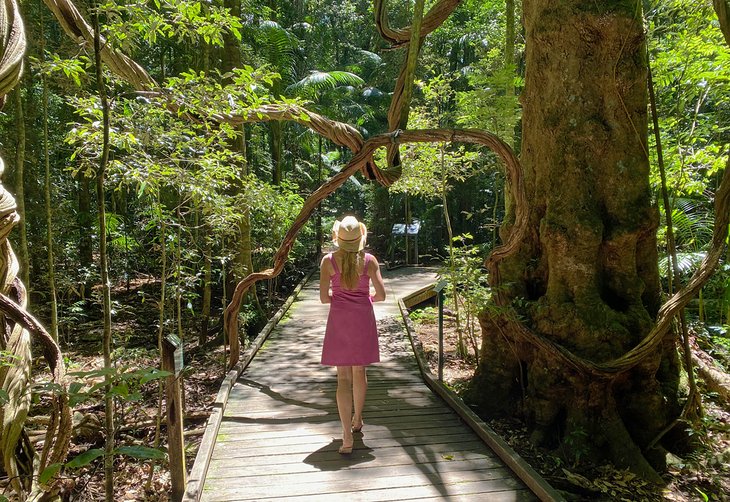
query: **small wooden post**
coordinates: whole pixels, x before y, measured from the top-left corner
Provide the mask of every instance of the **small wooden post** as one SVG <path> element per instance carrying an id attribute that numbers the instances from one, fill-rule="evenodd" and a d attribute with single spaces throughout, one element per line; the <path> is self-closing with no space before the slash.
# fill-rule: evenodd
<path id="1" fill-rule="evenodd" d="M 176 502 L 181 501 L 185 491 L 186 483 L 186 473 L 181 392 L 179 376 L 183 367 L 183 345 L 179 337 L 175 335 L 167 335 L 163 341 L 162 369 L 173 374 L 166 378 L 166 411 L 168 442 L 168 456 L 172 487 L 171 494 L 171 501 Z"/>
<path id="2" fill-rule="evenodd" d="M 441 280 L 432 288 L 438 295 L 438 379 L 441 383 L 443 381 L 444 355 L 444 344 L 443 321 L 443 305 L 445 296 L 443 290 L 447 283 L 445 280 Z"/>

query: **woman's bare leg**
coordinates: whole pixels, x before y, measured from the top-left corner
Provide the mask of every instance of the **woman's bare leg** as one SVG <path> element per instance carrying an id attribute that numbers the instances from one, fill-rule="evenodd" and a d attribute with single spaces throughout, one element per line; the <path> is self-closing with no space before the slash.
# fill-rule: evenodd
<path id="1" fill-rule="evenodd" d="M 353 396 L 352 392 L 353 386 L 353 371 L 351 366 L 337 366 L 337 378 L 338 382 L 336 394 L 336 399 L 340 418 L 342 425 L 343 448 L 352 448 L 353 442 L 353 438 L 351 429 L 351 425 L 353 401 Z"/>
<path id="2" fill-rule="evenodd" d="M 362 426 L 363 418 L 362 418 L 367 389 L 367 380 L 366 367 L 362 366 L 353 366 L 352 369 L 354 406 L 354 415 L 351 426 L 359 430 Z"/>

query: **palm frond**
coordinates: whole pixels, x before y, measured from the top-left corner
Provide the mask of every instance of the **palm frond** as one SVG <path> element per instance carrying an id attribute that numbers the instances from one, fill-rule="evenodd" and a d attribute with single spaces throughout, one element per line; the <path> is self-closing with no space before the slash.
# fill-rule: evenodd
<path id="1" fill-rule="evenodd" d="M 677 253 L 677 263 L 679 271 L 682 275 L 686 275 L 692 273 L 699 265 L 706 256 L 706 252 L 702 251 L 697 252 L 685 253 Z M 668 270 L 669 262 L 669 256 L 664 256 L 659 261 L 659 267 L 662 272 Z"/>
<path id="2" fill-rule="evenodd" d="M 310 96 L 322 92 L 344 86 L 354 86 L 359 87 L 365 84 L 363 79 L 352 73 L 344 71 L 337 71 L 325 72 L 317 70 L 313 70 L 305 77 L 287 88 L 288 93 Z"/>
<path id="3" fill-rule="evenodd" d="M 685 247 L 696 251 L 705 246 L 712 238 L 714 222 L 714 217 L 710 214 L 700 212 L 696 213 L 685 212 L 678 208 L 672 212 L 672 221 L 674 229 L 676 243 L 678 247 Z"/>
<path id="4" fill-rule="evenodd" d="M 266 61 L 277 71 L 281 74 L 284 81 L 290 80 L 294 72 L 294 59 L 295 49 L 299 46 L 299 41 L 295 36 L 275 22 L 267 20 L 262 22 L 259 27 L 259 34 L 258 41 L 262 48 L 262 54 Z"/>

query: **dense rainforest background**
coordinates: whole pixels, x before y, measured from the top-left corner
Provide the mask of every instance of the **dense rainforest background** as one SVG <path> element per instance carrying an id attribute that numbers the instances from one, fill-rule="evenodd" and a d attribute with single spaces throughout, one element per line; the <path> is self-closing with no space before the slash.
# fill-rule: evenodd
<path id="1" fill-rule="evenodd" d="M 125 488 L 113 466 L 123 464 L 126 477 L 143 481 L 140 496 L 158 499 L 167 492 L 161 386 L 160 353 L 164 338 L 176 334 L 186 347 L 185 394 L 191 402 L 216 389 L 240 344 L 259 331 L 297 282 L 316 267 L 335 218 L 349 212 L 368 222 L 370 244 L 387 266 L 414 261 L 440 265 L 459 324 L 459 353 L 477 369 L 464 397 L 487 417 L 516 416 L 528 427 L 532 444 L 561 457 L 572 468 L 609 462 L 661 487 L 669 467 L 690 479 L 683 487 L 687 499 L 725 500 L 728 487 L 730 256 L 727 251 L 727 167 L 730 114 L 730 66 L 726 2 L 700 0 L 630 1 L 466 0 L 416 1 L 317 0 L 125 1 L 4 0 L 5 20 L 22 19 L 27 43 L 22 76 L 0 114 L 0 152 L 3 158 L 3 334 L 0 338 L 1 498 L 90 500 L 103 491 L 108 501 Z M 390 232 L 394 224 L 419 221 L 418 243 Z M 185 414 L 194 428 L 205 423 L 205 404 Z M 247 289 L 238 283 L 252 272 L 275 268 Z M 4 28 L 3 49 L 10 54 L 18 30 Z M 353 175 L 316 190 L 343 171 Z M 199 437 L 193 429 L 185 441 L 194 449 Z M 40 323 L 20 317 L 24 308 Z"/>

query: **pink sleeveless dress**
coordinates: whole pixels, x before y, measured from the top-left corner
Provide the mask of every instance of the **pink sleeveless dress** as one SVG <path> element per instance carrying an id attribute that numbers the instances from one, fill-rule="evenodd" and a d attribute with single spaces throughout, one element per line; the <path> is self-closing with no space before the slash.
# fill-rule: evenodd
<path id="1" fill-rule="evenodd" d="M 334 269 L 334 273 L 331 278 L 332 297 L 323 346 L 321 361 L 322 365 L 339 366 L 363 366 L 380 361 L 377 328 L 369 287 L 371 282 L 366 270 L 373 255 L 365 253 L 364 272 L 360 277 L 356 288 L 351 290 L 342 287 L 340 271 L 332 254 L 328 255 Z"/>

